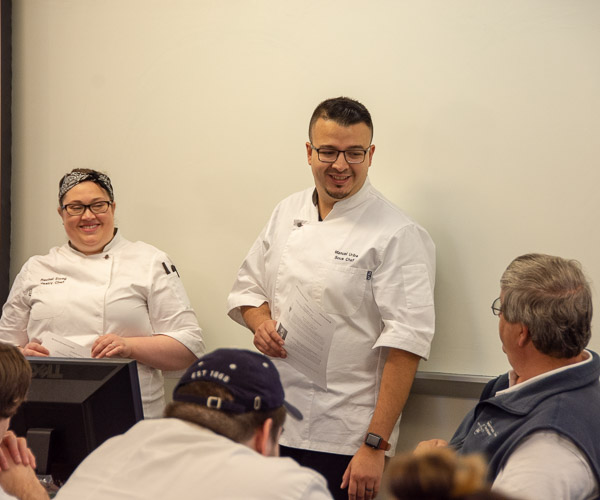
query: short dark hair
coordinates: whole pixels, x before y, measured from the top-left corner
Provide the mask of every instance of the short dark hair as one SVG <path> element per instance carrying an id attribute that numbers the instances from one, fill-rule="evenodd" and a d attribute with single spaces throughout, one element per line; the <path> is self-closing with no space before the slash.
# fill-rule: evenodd
<path id="1" fill-rule="evenodd" d="M 194 403 L 178 401 L 172 401 L 166 408 L 164 414 L 165 418 L 177 418 L 207 428 L 236 442 L 241 443 L 251 438 L 255 431 L 270 417 L 273 421 L 273 426 L 271 432 L 271 439 L 275 442 L 286 417 L 286 411 L 284 405 L 273 410 L 261 411 L 250 411 L 243 413 L 236 413 L 210 408 Z M 200 381 L 190 383 L 177 389 L 177 394 L 187 394 L 204 397 L 212 396 L 233 401 L 233 397 L 228 389 L 221 385 L 213 382 Z"/>
<path id="2" fill-rule="evenodd" d="M 30 365 L 18 348 L 10 344 L 0 342 L 0 418 L 4 419 L 12 417 L 16 412 L 18 408 L 25 398 L 30 384 L 32 374 Z"/>
<path id="3" fill-rule="evenodd" d="M 371 131 L 371 141 L 373 136 L 373 125 L 371 115 L 365 106 L 356 100 L 346 97 L 337 97 L 328 99 L 320 103 L 314 111 L 309 124 L 309 138 L 312 143 L 312 129 L 317 120 L 321 118 L 328 120 L 332 120 L 342 126 L 347 127 L 359 123 L 365 123 Z"/>
<path id="4" fill-rule="evenodd" d="M 549 255 L 533 253 L 519 256 L 511 262 L 503 274 L 500 282 L 503 295 L 501 306 L 501 311 L 505 320 L 512 323 L 519 322 L 527 326 L 534 346 L 538 351 L 556 358 L 570 358 L 579 354 L 587 345 L 591 337 L 591 323 L 593 310 L 591 290 L 579 262 Z"/>

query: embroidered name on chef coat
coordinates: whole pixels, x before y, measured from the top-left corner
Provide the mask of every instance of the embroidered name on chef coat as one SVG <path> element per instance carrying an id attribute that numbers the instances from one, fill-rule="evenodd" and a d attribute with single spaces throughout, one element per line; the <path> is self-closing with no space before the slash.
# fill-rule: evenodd
<path id="1" fill-rule="evenodd" d="M 40 280 L 40 284 L 43 285 L 57 285 L 64 284 L 68 278 L 64 277 L 53 277 L 51 278 L 41 278 Z"/>
<path id="2" fill-rule="evenodd" d="M 347 262 L 354 262 L 359 256 L 359 255 L 353 252 L 347 251 L 345 251 L 335 250 L 334 255 L 334 260 L 337 260 Z"/>

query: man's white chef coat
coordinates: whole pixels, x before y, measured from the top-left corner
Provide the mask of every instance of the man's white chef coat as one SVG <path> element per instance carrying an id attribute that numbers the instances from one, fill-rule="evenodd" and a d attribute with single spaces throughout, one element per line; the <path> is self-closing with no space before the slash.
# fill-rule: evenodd
<path id="1" fill-rule="evenodd" d="M 284 361 L 275 359 L 289 401 L 300 409 L 304 416 L 302 421 L 287 420 L 280 443 L 290 447 L 342 454 L 353 455 L 362 444 L 374 410 L 388 348 L 403 349 L 427 359 L 434 330 L 433 294 L 435 270 L 435 247 L 427 232 L 374 189 L 367 179 L 360 191 L 351 197 L 337 202 L 325 220 L 319 222 L 315 191 L 311 188 L 288 197 L 278 205 L 244 261 L 228 298 L 228 315 L 244 326 L 240 306 L 259 306 L 265 302 L 269 303 L 273 319 L 277 320 L 294 286 L 298 284 L 335 320 L 335 330 L 329 356 L 327 374 L 328 390 L 322 390 Z M 393 455 L 398 435 L 398 422 L 390 439 Z"/>
<path id="2" fill-rule="evenodd" d="M 55 500 L 144 500 L 152 498 L 161 499 L 237 499 L 324 500 L 331 499 L 324 478 L 314 471 L 300 466 L 290 458 L 266 457 L 245 446 L 197 425 L 174 418 L 141 421 L 124 434 L 108 440 L 83 461 L 57 495 Z"/>
<path id="3" fill-rule="evenodd" d="M 199 357 L 205 352 L 200 328 L 176 269 L 165 253 L 146 243 L 127 241 L 118 232 L 101 253 L 87 256 L 74 249 L 68 244 L 51 249 L 48 255 L 31 257 L 24 265 L 15 280 L 0 319 L 0 339 L 23 347 L 33 338 L 43 341 L 48 332 L 59 334 L 78 344 L 91 348 L 95 339 L 104 334 L 111 333 L 123 336 L 151 336 L 155 334 L 167 335 L 179 341 Z M 164 406 L 163 376 L 161 371 L 137 362 L 145 417 L 160 417 Z"/>

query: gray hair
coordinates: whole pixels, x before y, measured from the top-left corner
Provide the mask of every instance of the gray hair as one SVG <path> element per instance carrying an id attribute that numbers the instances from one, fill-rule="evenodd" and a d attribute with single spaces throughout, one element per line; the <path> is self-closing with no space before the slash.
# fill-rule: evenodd
<path id="1" fill-rule="evenodd" d="M 590 287 L 578 261 L 542 254 L 525 254 L 513 260 L 503 274 L 500 282 L 503 295 L 501 310 L 505 320 L 512 323 L 519 322 L 527 326 L 534 346 L 538 351 L 556 358 L 571 358 L 581 353 L 590 340 L 593 307 Z"/>

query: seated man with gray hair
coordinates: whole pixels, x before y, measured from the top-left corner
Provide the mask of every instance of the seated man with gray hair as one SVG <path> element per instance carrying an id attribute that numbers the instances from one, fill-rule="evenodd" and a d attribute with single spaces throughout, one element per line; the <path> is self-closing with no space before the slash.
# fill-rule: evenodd
<path id="1" fill-rule="evenodd" d="M 502 347 L 513 370 L 489 382 L 477 405 L 464 419 L 449 444 L 460 453 L 482 452 L 489 461 L 489 476 L 495 490 L 526 499 L 585 499 L 598 497 L 600 476 L 600 360 L 597 354 L 585 349 L 591 336 L 592 303 L 591 290 L 578 262 L 548 255 L 528 254 L 514 259 L 501 277 L 500 297 L 492 303 L 492 312 L 499 317 L 499 333 Z M 417 448 L 420 452 L 428 447 L 449 445 L 443 439 L 421 442 Z"/>
<path id="2" fill-rule="evenodd" d="M 277 370 L 267 357 L 259 353 L 237 349 L 218 349 L 202 357 L 189 367 L 174 390 L 173 401 L 165 410 L 165 418 L 141 421 L 124 434 L 108 440 L 83 461 L 57 495 L 57 500 L 194 499 L 202 498 L 213 499 L 331 499 L 324 478 L 314 471 L 300 466 L 290 458 L 280 458 L 278 442 L 287 411 L 295 418 L 302 418 L 300 412 L 284 400 L 284 393 Z"/>

